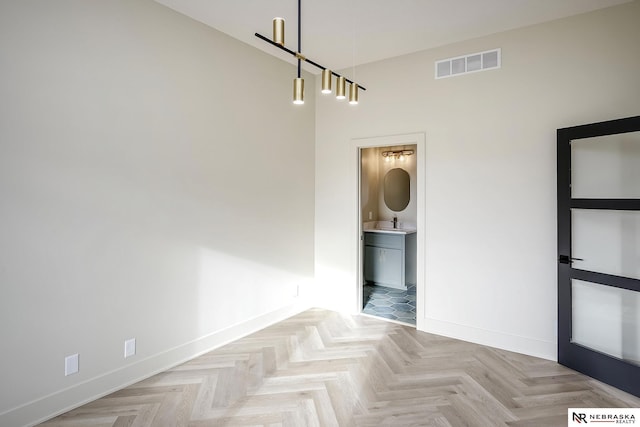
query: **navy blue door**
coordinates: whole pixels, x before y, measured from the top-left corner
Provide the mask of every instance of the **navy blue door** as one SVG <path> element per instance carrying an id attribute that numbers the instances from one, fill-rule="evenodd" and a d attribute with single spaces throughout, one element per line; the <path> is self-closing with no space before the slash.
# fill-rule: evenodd
<path id="1" fill-rule="evenodd" d="M 640 397 L 640 116 L 628 118 L 559 129 L 557 133 L 558 265 L 558 361 L 562 364 Z"/>

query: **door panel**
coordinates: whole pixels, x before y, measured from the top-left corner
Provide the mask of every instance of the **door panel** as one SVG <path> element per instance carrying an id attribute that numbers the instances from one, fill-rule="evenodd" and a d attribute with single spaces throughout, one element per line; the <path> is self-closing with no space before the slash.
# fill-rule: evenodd
<path id="1" fill-rule="evenodd" d="M 604 285 L 572 279 L 572 333 L 571 342 L 631 363 L 640 365 L 640 293 Z"/>
<path id="2" fill-rule="evenodd" d="M 627 133 L 571 140 L 571 198 L 640 198 L 640 171 L 640 132 L 631 132 Z"/>
<path id="3" fill-rule="evenodd" d="M 404 283 L 401 283 L 401 267 L 403 262 L 402 251 L 397 249 L 390 249 L 384 248 L 382 255 L 382 263 L 384 267 L 380 273 L 379 280 L 381 284 L 397 288 L 404 288 Z"/>
<path id="4" fill-rule="evenodd" d="M 573 266 L 575 268 L 614 275 L 640 279 L 640 211 L 571 209 L 571 229 Z"/>
<path id="5" fill-rule="evenodd" d="M 557 130 L 558 264 L 558 362 L 621 389 L 640 396 L 640 301 L 640 116 L 562 129 Z"/>
<path id="6" fill-rule="evenodd" d="M 379 248 L 371 246 L 364 246 L 364 278 L 366 282 L 374 282 L 377 275 L 376 270 L 380 268 L 377 266 L 377 260 L 380 255 Z"/>
<path id="7" fill-rule="evenodd" d="M 402 281 L 402 273 L 401 269 L 403 260 L 402 251 L 398 249 L 383 248 L 371 246 L 365 246 L 365 259 L 364 272 L 366 281 L 373 282 L 380 285 L 398 288 L 404 288 Z"/>

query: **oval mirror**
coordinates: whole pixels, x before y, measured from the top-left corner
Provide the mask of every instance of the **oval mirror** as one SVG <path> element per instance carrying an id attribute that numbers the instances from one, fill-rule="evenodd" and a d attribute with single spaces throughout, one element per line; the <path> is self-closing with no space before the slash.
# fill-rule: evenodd
<path id="1" fill-rule="evenodd" d="M 398 212 L 404 210 L 407 206 L 410 200 L 410 176 L 406 171 L 400 168 L 395 168 L 388 171 L 384 179 L 384 200 L 387 207 L 393 211 Z"/>

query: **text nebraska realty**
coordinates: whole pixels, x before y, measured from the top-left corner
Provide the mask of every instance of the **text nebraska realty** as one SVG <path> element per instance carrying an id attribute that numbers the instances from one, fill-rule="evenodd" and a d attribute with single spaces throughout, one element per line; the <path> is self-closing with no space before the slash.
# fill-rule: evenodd
<path id="1" fill-rule="evenodd" d="M 587 417 L 587 414 L 573 412 L 573 421 L 580 423 L 597 422 L 604 423 L 627 424 L 636 424 L 636 419 L 633 414 L 589 414 Z"/>

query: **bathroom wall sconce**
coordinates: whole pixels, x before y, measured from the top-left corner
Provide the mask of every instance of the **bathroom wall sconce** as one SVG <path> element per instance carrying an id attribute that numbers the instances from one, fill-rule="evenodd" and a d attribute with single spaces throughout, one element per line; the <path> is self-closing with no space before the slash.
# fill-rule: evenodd
<path id="1" fill-rule="evenodd" d="M 274 18 L 272 25 L 273 29 L 273 40 L 255 32 L 255 36 L 268 43 L 296 57 L 297 61 L 297 76 L 294 80 L 293 99 L 293 104 L 304 104 L 304 81 L 301 75 L 301 62 L 303 61 L 316 67 L 322 70 L 322 94 L 331 93 L 331 85 L 332 76 L 337 76 L 336 99 L 341 100 L 345 99 L 345 84 L 347 81 L 350 85 L 349 92 L 349 103 L 352 105 L 358 104 L 358 90 L 366 91 L 366 88 L 347 78 L 321 65 L 302 54 L 301 41 L 301 0 L 298 0 L 298 26 L 297 31 L 298 41 L 298 49 L 295 51 L 285 47 L 284 34 L 285 19 L 278 17 Z"/>
<path id="2" fill-rule="evenodd" d="M 414 150 L 406 150 L 402 149 L 404 150 L 385 151 L 381 153 L 387 162 L 397 159 L 401 161 L 402 161 L 406 158 L 405 157 L 415 154 Z"/>

